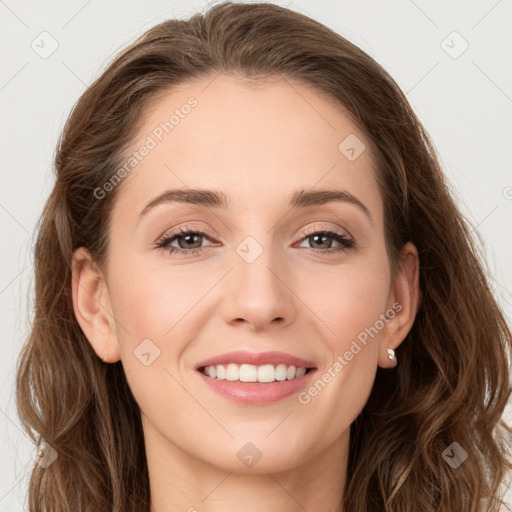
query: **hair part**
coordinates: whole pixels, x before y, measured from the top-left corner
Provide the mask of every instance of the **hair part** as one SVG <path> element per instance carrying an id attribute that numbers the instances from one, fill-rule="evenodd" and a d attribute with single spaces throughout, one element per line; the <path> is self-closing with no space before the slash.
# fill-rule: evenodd
<path id="1" fill-rule="evenodd" d="M 250 82 L 279 79 L 297 81 L 339 104 L 368 138 L 383 201 L 386 244 L 393 275 L 400 266 L 400 250 L 407 241 L 413 242 L 419 251 L 422 301 L 412 328 L 398 350 L 400 364 L 394 371 L 378 369 L 370 398 L 351 428 L 347 480 L 344 491 L 344 507 L 352 512 L 402 511 L 431 512 L 465 510 L 470 512 L 497 511 L 501 502 L 498 490 L 506 470 L 512 468 L 507 449 L 511 444 L 512 429 L 501 418 L 511 392 L 510 369 L 512 334 L 491 291 L 470 223 L 462 216 L 452 198 L 432 143 L 401 90 L 387 72 L 362 50 L 322 24 L 299 13 L 271 4 L 238 4 L 229 2 L 217 5 L 184 21 L 171 19 L 154 26 L 121 52 L 76 102 L 61 134 L 55 159 L 56 182 L 39 221 L 35 251 L 35 307 L 31 332 L 19 357 L 16 386 L 18 414 L 25 429 L 36 443 L 47 442 L 59 456 L 46 470 L 35 463 L 29 485 L 30 512 L 80 510 L 149 511 L 149 481 L 139 409 L 128 385 L 121 362 L 106 365 L 98 359 L 75 319 L 71 293 L 71 263 L 74 250 L 85 246 L 100 267 L 107 262 L 110 214 L 122 183 L 98 201 L 93 192 L 110 179 L 123 162 L 147 112 L 174 86 L 225 73 Z M 443 459 L 442 452 L 455 441 L 469 453 L 467 460 L 454 471 Z"/>

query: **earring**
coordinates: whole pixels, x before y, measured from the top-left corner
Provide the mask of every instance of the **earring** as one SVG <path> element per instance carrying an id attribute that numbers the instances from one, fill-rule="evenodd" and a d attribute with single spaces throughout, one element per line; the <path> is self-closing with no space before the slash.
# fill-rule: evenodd
<path id="1" fill-rule="evenodd" d="M 393 361 L 396 366 L 397 363 L 397 359 L 395 353 L 396 352 L 392 349 L 388 348 L 387 350 L 389 359 Z"/>
<path id="2" fill-rule="evenodd" d="M 105 349 L 105 356 L 101 358 L 104 363 L 108 362 L 106 361 L 107 357 L 107 349 Z"/>

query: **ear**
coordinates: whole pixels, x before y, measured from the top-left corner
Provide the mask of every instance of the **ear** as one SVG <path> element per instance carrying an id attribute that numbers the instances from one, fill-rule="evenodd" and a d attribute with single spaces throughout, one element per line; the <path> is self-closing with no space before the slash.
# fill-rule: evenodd
<path id="1" fill-rule="evenodd" d="M 389 358 L 388 348 L 395 350 L 403 341 L 412 327 L 421 301 L 421 292 L 419 284 L 419 258 L 417 249 L 412 242 L 407 242 L 401 250 L 401 258 L 398 271 L 391 288 L 389 296 L 388 309 L 386 315 L 389 319 L 383 329 L 379 347 L 379 366 L 386 368 L 393 368 L 397 363 Z"/>
<path id="2" fill-rule="evenodd" d="M 72 292 L 74 312 L 77 320 L 81 328 L 97 355 L 105 362 L 117 362 L 120 358 L 120 350 L 116 332 L 116 324 L 110 300 L 107 284 L 101 272 L 95 264 L 89 252 L 83 246 L 74 252 L 72 260 Z"/>

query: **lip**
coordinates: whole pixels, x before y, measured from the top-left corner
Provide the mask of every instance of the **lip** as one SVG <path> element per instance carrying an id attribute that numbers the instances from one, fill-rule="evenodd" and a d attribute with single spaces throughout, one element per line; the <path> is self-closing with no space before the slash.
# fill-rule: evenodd
<path id="1" fill-rule="evenodd" d="M 229 400 L 238 404 L 253 405 L 264 405 L 273 403 L 298 392 L 309 384 L 313 375 L 316 371 L 315 363 L 281 351 L 253 352 L 240 350 L 226 353 L 203 360 L 196 366 L 197 374 L 201 379 L 211 390 Z M 307 372 L 304 376 L 290 380 L 276 381 L 269 383 L 250 383 L 238 381 L 218 380 L 205 375 L 201 370 L 206 366 L 219 365 L 226 365 L 230 363 L 240 364 L 250 364 L 258 366 L 269 364 L 285 364 L 289 366 L 293 365 L 297 368 L 307 368 Z"/>
<path id="2" fill-rule="evenodd" d="M 279 381 L 275 381 L 271 383 L 249 383 L 237 381 L 218 380 L 210 377 L 204 374 L 200 371 L 196 372 L 199 377 L 212 391 L 237 404 L 241 404 L 253 406 L 260 406 L 274 403 L 298 392 L 305 387 L 310 385 L 311 380 L 318 370 L 310 369 L 304 376 L 290 380 Z"/>
<path id="3" fill-rule="evenodd" d="M 258 366 L 269 364 L 276 365 L 282 363 L 288 366 L 294 365 L 298 368 L 316 368 L 315 363 L 280 351 L 252 352 L 239 350 L 226 353 L 216 356 L 210 358 L 202 361 L 196 365 L 196 370 L 200 370 L 206 366 L 217 365 L 225 365 L 230 363 L 239 364 L 252 364 Z"/>

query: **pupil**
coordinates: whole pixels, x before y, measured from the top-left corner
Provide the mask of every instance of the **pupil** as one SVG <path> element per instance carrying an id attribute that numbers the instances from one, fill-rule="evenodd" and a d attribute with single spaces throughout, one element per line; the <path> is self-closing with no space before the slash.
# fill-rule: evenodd
<path id="1" fill-rule="evenodd" d="M 198 237 L 201 235 L 191 234 L 188 234 L 183 236 L 184 240 L 185 238 L 185 244 L 193 244 L 194 242 L 194 237 Z"/>
<path id="2" fill-rule="evenodd" d="M 328 237 L 324 234 L 316 234 L 318 235 L 313 235 L 313 239 L 315 240 L 315 243 L 317 243 L 317 240 L 316 239 L 320 238 L 324 237 L 322 238 L 326 238 Z M 320 245 L 322 245 L 321 242 Z M 325 244 L 326 243 L 322 244 L 325 245 Z"/>

